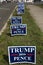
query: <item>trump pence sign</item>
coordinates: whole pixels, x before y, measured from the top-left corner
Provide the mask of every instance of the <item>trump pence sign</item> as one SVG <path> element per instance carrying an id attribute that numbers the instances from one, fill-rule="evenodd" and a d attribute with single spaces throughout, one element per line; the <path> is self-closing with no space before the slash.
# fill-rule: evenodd
<path id="1" fill-rule="evenodd" d="M 22 24 L 22 17 L 20 16 L 15 16 L 11 18 L 11 25 L 14 24 Z"/>
<path id="2" fill-rule="evenodd" d="M 9 45 L 8 50 L 9 62 L 10 64 L 21 63 L 29 63 L 36 64 L 36 46 L 10 46 Z"/>
<path id="3" fill-rule="evenodd" d="M 11 36 L 18 35 L 27 35 L 27 25 L 25 24 L 19 24 L 17 25 L 12 25 L 10 26 L 10 30 Z"/>
<path id="4" fill-rule="evenodd" d="M 24 7 L 24 2 L 22 2 L 20 3 L 19 1 L 18 5 L 17 14 L 23 14 L 24 13 L 25 5 Z"/>

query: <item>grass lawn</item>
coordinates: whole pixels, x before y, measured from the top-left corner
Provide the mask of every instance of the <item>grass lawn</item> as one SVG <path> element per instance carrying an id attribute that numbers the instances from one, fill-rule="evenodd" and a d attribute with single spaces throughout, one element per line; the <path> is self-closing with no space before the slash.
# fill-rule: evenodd
<path id="1" fill-rule="evenodd" d="M 43 4 L 38 4 L 40 5 L 36 5 L 38 6 L 42 8 L 43 8 Z"/>
<path id="2" fill-rule="evenodd" d="M 25 9 L 25 11 L 24 15 L 21 15 L 23 19 L 22 18 L 23 21 L 22 22 L 23 24 L 27 24 L 27 35 L 25 36 L 17 36 L 11 37 L 10 34 L 10 21 L 8 21 L 8 25 L 6 29 L 2 35 L 0 37 L 0 65 L 9 65 L 8 60 L 8 54 L 7 49 L 8 51 L 8 46 L 36 46 L 37 50 L 36 48 L 37 52 L 37 59 L 35 60 L 37 60 L 35 65 L 43 65 L 43 34 L 35 23 L 34 21 L 35 21 L 30 14 L 28 9 Z M 13 64 L 16 65 L 33 65 L 31 64 Z M 16 10 L 13 15 L 16 16 L 17 15 L 16 12 Z"/>

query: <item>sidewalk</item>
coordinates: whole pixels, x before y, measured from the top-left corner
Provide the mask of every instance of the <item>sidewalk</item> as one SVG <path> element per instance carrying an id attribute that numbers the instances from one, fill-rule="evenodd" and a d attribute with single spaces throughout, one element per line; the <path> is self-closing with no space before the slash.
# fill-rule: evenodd
<path id="1" fill-rule="evenodd" d="M 37 6 L 33 5 L 28 5 L 27 8 L 31 9 L 29 10 L 31 15 L 36 21 L 35 22 L 39 27 L 42 32 L 43 32 L 43 9 Z"/>

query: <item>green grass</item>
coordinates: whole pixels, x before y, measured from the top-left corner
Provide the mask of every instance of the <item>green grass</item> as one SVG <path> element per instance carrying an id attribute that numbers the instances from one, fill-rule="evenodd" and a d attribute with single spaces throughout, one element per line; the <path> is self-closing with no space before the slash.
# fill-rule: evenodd
<path id="1" fill-rule="evenodd" d="M 6 29 L 2 35 L 0 37 L 0 65 L 9 65 L 8 62 L 8 56 L 7 58 L 8 54 L 8 51 L 7 53 L 8 47 L 9 46 L 36 46 L 37 50 L 36 48 L 37 52 L 36 54 L 37 54 L 36 58 L 37 57 L 36 61 L 37 60 L 35 65 L 43 65 L 43 34 L 35 23 L 34 21 L 35 21 L 30 14 L 28 9 L 25 9 L 25 13 L 23 15 L 19 15 L 22 16 L 23 20 L 22 18 L 23 21 L 22 22 L 23 24 L 27 24 L 27 35 L 25 36 L 17 36 L 11 37 L 9 33 L 10 33 L 10 21 L 8 21 L 8 25 Z M 13 64 L 16 65 L 33 65 L 31 64 Z M 17 15 L 16 12 L 16 10 L 13 15 L 16 16 Z"/>
<path id="2" fill-rule="evenodd" d="M 37 6 L 41 7 L 42 8 L 43 8 L 43 4 L 38 4 Z"/>

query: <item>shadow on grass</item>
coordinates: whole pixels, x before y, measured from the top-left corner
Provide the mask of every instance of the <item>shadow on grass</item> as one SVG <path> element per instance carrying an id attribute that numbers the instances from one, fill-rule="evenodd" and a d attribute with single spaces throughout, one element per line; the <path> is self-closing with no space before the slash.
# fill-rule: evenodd
<path id="1" fill-rule="evenodd" d="M 11 34 L 9 33 L 6 34 L 11 37 Z"/>
<path id="2" fill-rule="evenodd" d="M 3 57 L 3 58 L 7 63 L 9 65 L 8 56 L 4 54 Z"/>
<path id="3" fill-rule="evenodd" d="M 21 36 L 23 37 L 27 35 L 12 35 L 9 33 L 7 33 L 7 36 L 13 37 L 16 36 L 22 37 Z"/>
<path id="4" fill-rule="evenodd" d="M 12 37 L 14 37 L 10 35 L 12 34 L 8 33 L 7 32 L 7 36 Z"/>

